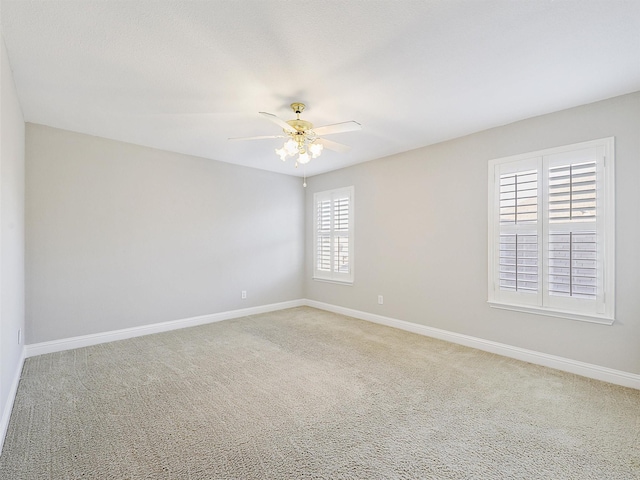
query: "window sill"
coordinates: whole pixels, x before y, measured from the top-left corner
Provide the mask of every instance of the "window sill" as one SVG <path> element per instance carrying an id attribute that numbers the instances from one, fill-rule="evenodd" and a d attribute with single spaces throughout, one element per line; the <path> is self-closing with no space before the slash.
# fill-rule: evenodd
<path id="1" fill-rule="evenodd" d="M 553 310 L 541 307 L 529 306 L 525 306 L 501 303 L 493 301 L 488 301 L 489 305 L 494 308 L 516 311 L 526 313 L 556 317 L 593 323 L 605 325 L 612 325 L 614 322 L 614 318 L 604 316 L 599 316 L 583 314 L 558 310 Z"/>
<path id="2" fill-rule="evenodd" d="M 313 277 L 312 280 L 327 283 L 337 284 L 341 285 L 352 286 L 354 282 L 352 281 L 347 281 L 331 279 L 327 279 L 318 277 Z"/>

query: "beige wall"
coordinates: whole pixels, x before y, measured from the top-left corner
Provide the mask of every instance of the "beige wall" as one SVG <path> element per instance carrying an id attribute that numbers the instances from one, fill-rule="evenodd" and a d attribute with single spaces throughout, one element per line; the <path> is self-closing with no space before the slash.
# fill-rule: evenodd
<path id="1" fill-rule="evenodd" d="M 26 214 L 27 340 L 30 344 L 303 298 L 304 196 L 300 181 L 296 178 L 205 159 L 176 154 L 28 123 L 26 132 L 27 198 Z M 247 290 L 247 300 L 241 300 L 241 290 Z"/>
<path id="2" fill-rule="evenodd" d="M 25 130 L 22 112 L 19 104 L 4 42 L 0 34 L 0 75 L 0 262 L 0 415 L 2 427 L 9 413 L 6 409 L 14 381 L 19 374 L 20 362 L 24 341 L 18 342 L 18 330 L 24 331 L 24 310 L 25 306 L 24 283 L 24 155 Z M 0 445 L 5 431 L 0 427 Z"/>
<path id="3" fill-rule="evenodd" d="M 306 203 L 306 298 L 546 353 L 633 373 L 640 374 L 640 257 L 636 252 L 640 241 L 640 187 L 640 96 L 640 92 L 526 120 L 446 142 L 314 177 L 307 180 Z M 487 162 L 491 159 L 614 135 L 616 144 L 616 321 L 612 326 L 492 309 L 487 304 Z M 312 199 L 315 192 L 349 185 L 355 185 L 355 282 L 353 287 L 312 281 Z M 377 295 L 384 295 L 384 305 L 377 305 Z"/>

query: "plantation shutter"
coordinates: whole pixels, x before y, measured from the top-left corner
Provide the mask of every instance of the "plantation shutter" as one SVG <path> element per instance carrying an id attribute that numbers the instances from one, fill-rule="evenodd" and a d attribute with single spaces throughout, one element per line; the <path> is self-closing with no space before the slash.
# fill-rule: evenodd
<path id="1" fill-rule="evenodd" d="M 315 208 L 314 263 L 314 278 L 318 279 L 349 283 L 353 281 L 353 186 L 336 190 L 316 193 L 314 197 Z"/>
<path id="2" fill-rule="evenodd" d="M 331 199 L 319 200 L 316 204 L 317 215 L 316 226 L 316 270 L 323 272 L 331 272 Z"/>
<path id="3" fill-rule="evenodd" d="M 536 227 L 538 216 L 538 173 L 535 169 L 521 172 L 511 172 L 500 175 L 499 186 L 499 220 L 501 228 L 499 246 L 499 288 L 502 290 L 538 293 L 538 237 Z"/>
<path id="4" fill-rule="evenodd" d="M 614 306 L 614 243 L 613 138 L 609 138 L 490 161 L 489 168 L 491 181 L 489 185 L 489 301 L 494 307 L 519 309 L 529 312 L 548 312 L 553 315 L 605 323 L 613 322 Z"/>
<path id="5" fill-rule="evenodd" d="M 547 305 L 559 308 L 603 313 L 604 309 L 604 279 L 603 246 L 604 234 L 601 216 L 603 211 L 599 204 L 603 188 L 602 177 L 604 170 L 604 157 L 597 147 L 555 154 L 547 156 L 545 167 L 546 171 L 548 191 L 548 202 L 546 207 L 548 220 L 548 231 L 546 235 L 546 270 L 547 296 L 544 301 Z"/>
<path id="6" fill-rule="evenodd" d="M 348 196 L 340 198 L 336 198 L 334 202 L 334 263 L 333 267 L 335 272 L 344 273 L 349 273 L 349 206 L 350 198 Z"/>

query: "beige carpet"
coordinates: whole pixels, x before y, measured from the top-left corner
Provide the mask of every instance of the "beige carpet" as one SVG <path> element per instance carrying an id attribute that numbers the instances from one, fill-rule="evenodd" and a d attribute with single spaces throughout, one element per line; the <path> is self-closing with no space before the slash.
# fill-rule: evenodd
<path id="1" fill-rule="evenodd" d="M 0 462 L 0 479 L 505 479 L 640 479 L 640 391 L 610 385 L 334 314 L 303 307 L 27 359 Z"/>

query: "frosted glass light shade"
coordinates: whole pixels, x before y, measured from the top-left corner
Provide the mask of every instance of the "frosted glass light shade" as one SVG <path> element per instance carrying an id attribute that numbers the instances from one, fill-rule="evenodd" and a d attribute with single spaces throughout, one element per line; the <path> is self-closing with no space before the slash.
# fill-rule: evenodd
<path id="1" fill-rule="evenodd" d="M 288 155 L 293 156 L 297 153 L 298 149 L 298 145 L 297 142 L 292 139 L 290 139 L 285 143 L 283 148 L 285 149 Z"/>
<path id="2" fill-rule="evenodd" d="M 287 155 L 288 155 L 285 149 L 283 148 L 279 148 L 281 149 L 275 149 L 275 153 L 279 156 L 282 161 L 286 161 Z"/>
<path id="3" fill-rule="evenodd" d="M 305 153 L 301 153 L 298 158 L 298 162 L 301 164 L 305 164 L 309 162 L 311 158 L 310 157 L 308 153 L 304 152 Z"/>
<path id="4" fill-rule="evenodd" d="M 317 158 L 321 153 L 323 149 L 323 145 L 319 143 L 313 143 L 309 145 L 309 154 L 310 152 L 312 158 Z"/>

